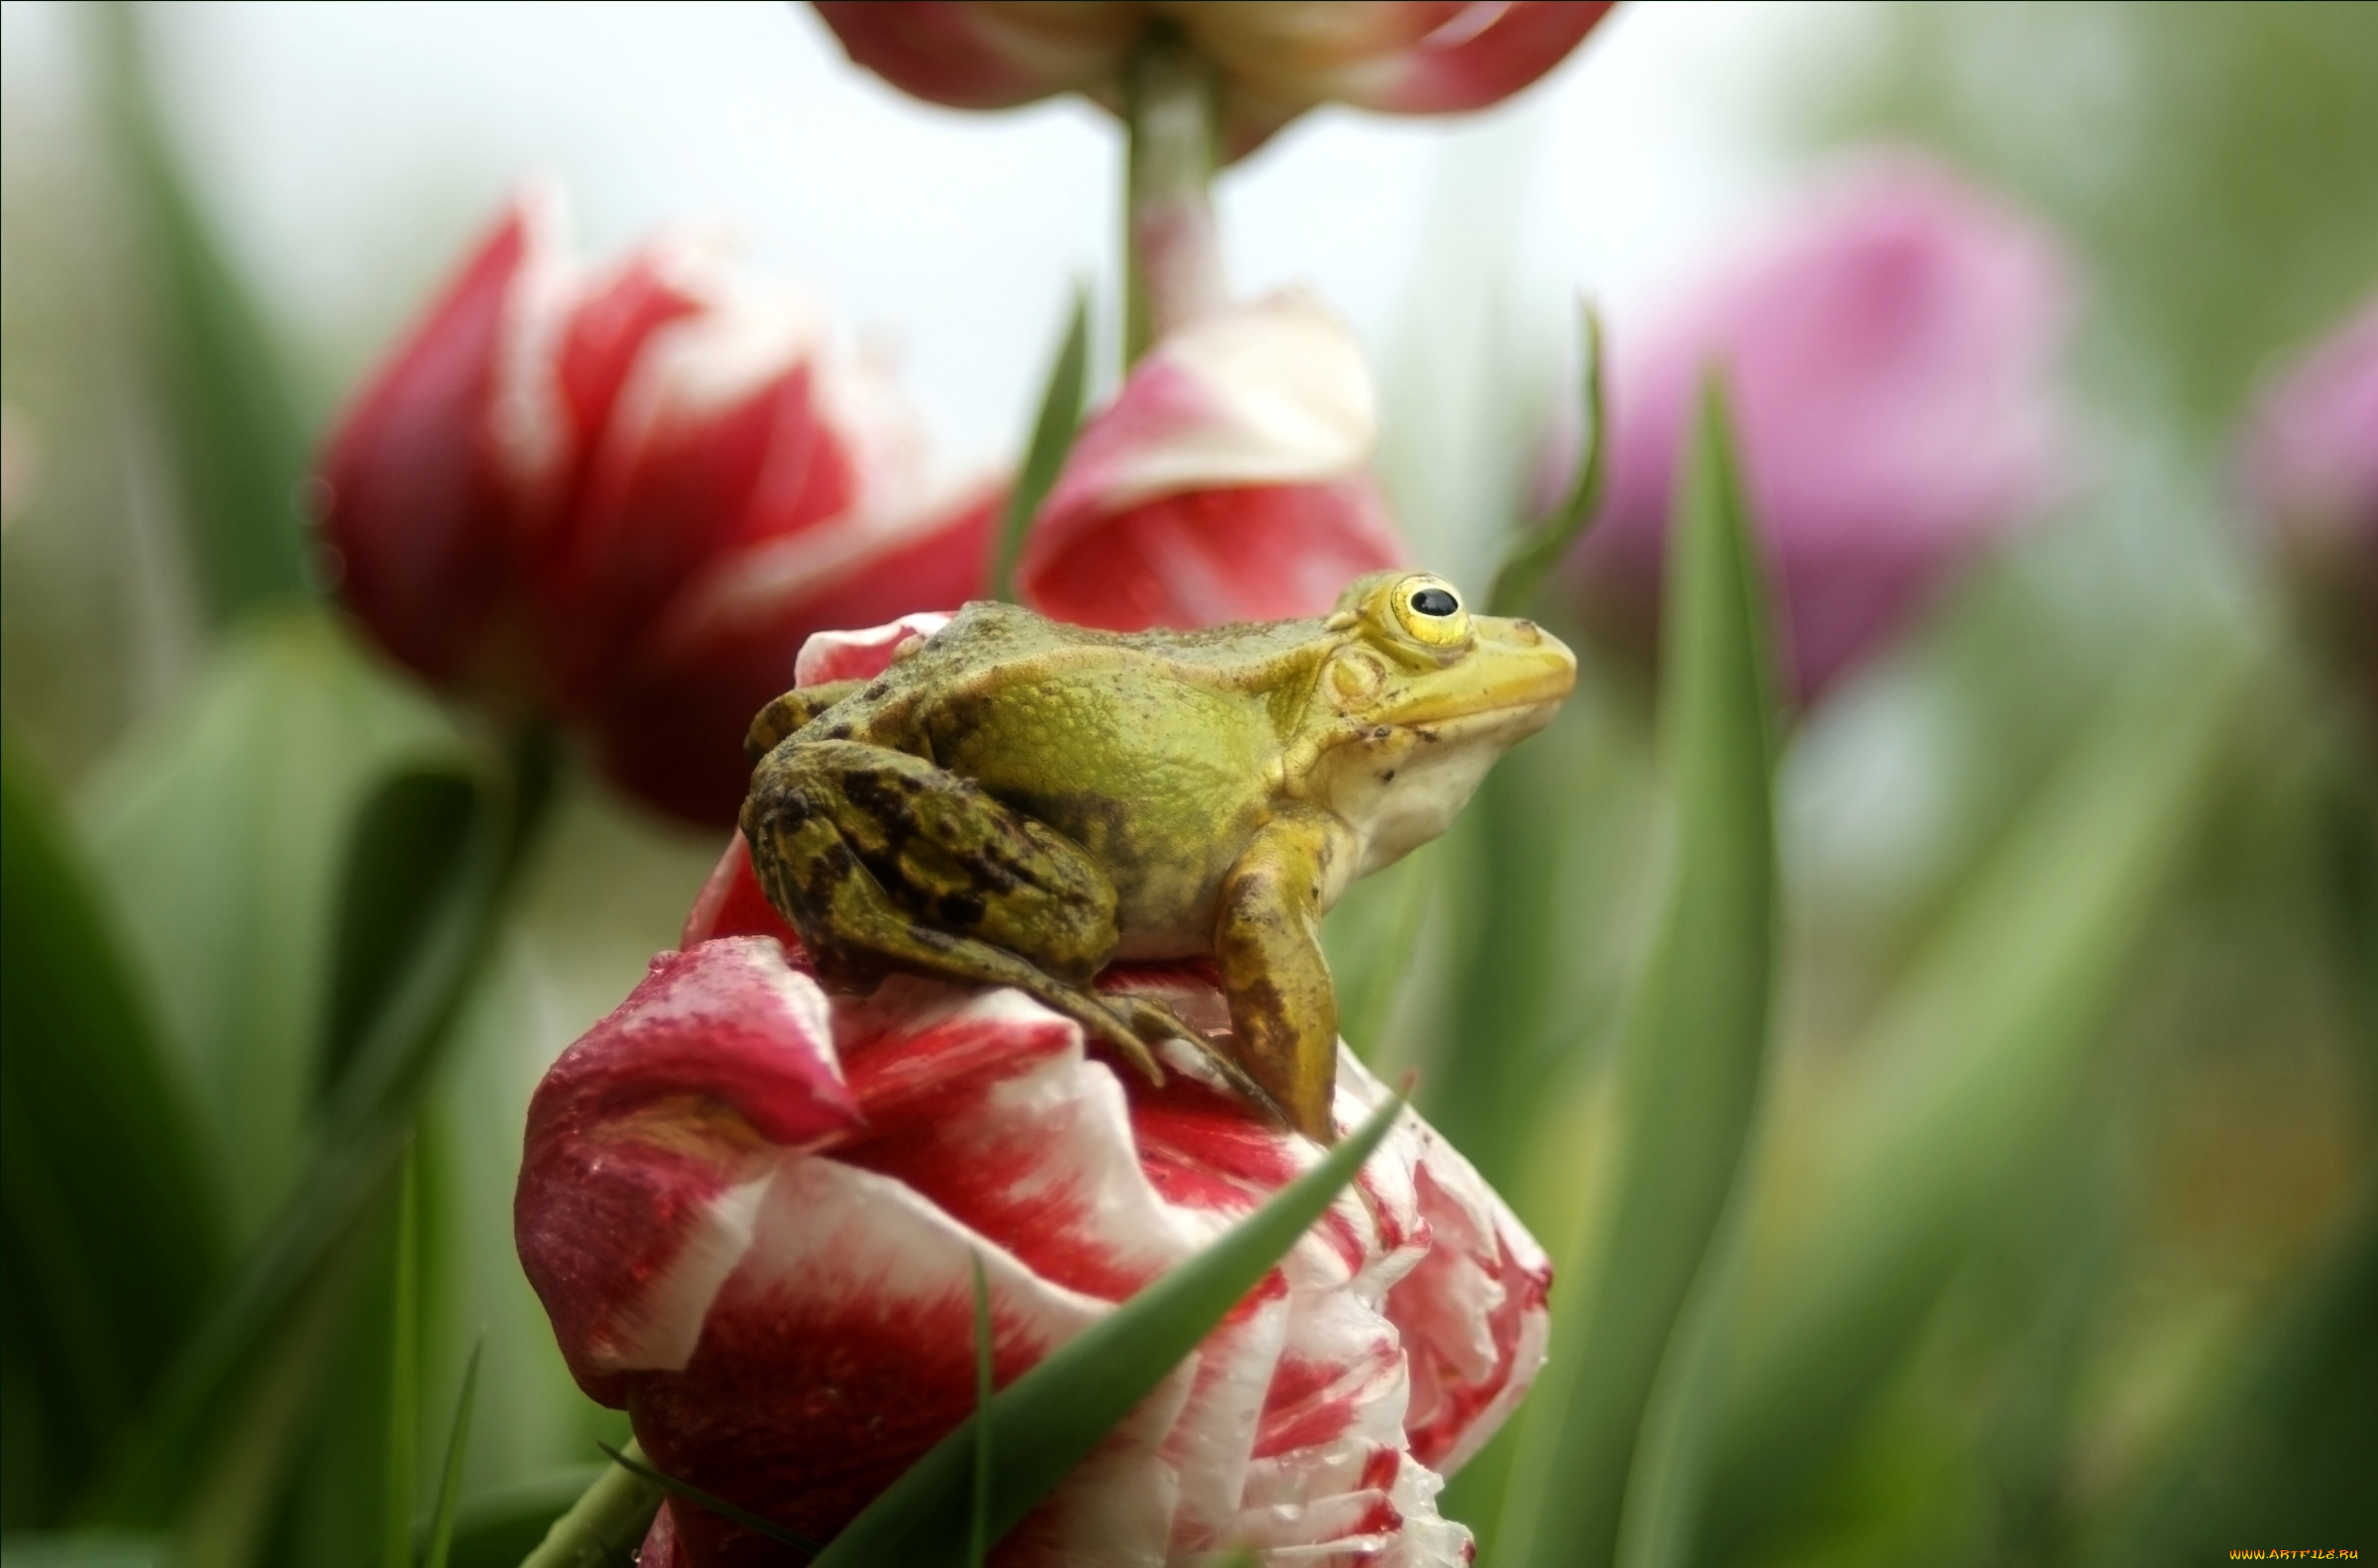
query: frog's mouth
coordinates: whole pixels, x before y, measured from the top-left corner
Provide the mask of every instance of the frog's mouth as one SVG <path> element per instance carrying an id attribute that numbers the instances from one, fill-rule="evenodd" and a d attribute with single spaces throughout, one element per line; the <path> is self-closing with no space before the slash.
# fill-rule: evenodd
<path id="1" fill-rule="evenodd" d="M 1411 678 L 1403 694 L 1380 718 L 1396 727 L 1469 736 L 1489 734 L 1517 710 L 1545 709 L 1534 727 L 1539 727 L 1575 685 L 1576 659 L 1565 644 L 1528 620 L 1481 617 L 1476 622 L 1476 643 L 1461 659 L 1447 668 Z"/>
<path id="2" fill-rule="evenodd" d="M 1382 868 L 1445 830 L 1503 752 L 1548 725 L 1574 682 L 1575 659 L 1563 644 L 1524 621 L 1480 621 L 1480 651 L 1488 656 L 1455 667 L 1437 691 L 1426 682 L 1369 733 L 1335 757 L 1330 804 L 1363 841 L 1357 876 Z"/>

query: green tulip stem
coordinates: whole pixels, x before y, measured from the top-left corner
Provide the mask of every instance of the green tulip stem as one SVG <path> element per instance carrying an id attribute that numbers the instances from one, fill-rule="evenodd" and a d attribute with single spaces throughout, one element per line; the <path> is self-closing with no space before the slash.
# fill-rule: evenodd
<path id="1" fill-rule="evenodd" d="M 1126 234 L 1125 364 L 1127 368 L 1168 332 L 1221 303 L 1227 295 L 1210 186 L 1219 163 L 1220 80 L 1213 67 L 1174 27 L 1157 24 L 1136 44 L 1125 69 L 1129 142 Z"/>
<path id="2" fill-rule="evenodd" d="M 549 1529 L 542 1542 L 522 1560 L 520 1568 L 607 1568 L 631 1560 L 649 1527 L 664 1494 L 661 1486 L 619 1463 L 613 1463 Z M 623 1452 L 640 1462 L 643 1456 L 640 1447 L 631 1441 Z"/>

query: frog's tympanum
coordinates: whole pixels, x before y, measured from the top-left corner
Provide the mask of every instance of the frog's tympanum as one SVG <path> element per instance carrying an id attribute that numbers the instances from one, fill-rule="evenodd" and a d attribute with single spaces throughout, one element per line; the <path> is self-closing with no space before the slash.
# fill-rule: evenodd
<path id="1" fill-rule="evenodd" d="M 1123 635 L 1070 627 L 1004 603 L 972 602 L 932 636 L 911 638 L 879 679 L 800 688 L 762 710 L 746 743 L 756 763 L 742 820 L 762 885 L 832 983 L 866 986 L 891 969 L 1018 988 L 1076 1020 L 1160 1083 L 1150 1044 L 1177 1037 L 1204 1051 L 1236 1086 L 1312 1138 L 1331 1141 L 1338 1008 L 1317 926 L 1346 886 L 1442 832 L 1500 752 L 1546 725 L 1575 679 L 1571 652 L 1528 621 L 1471 615 L 1452 585 L 1428 574 L 1388 573 L 1357 579 L 1327 618 Z M 1208 955 L 1218 961 L 1232 1031 L 1214 1042 L 1144 997 L 1094 992 L 1091 980 L 1112 960 L 1152 961 Z"/>

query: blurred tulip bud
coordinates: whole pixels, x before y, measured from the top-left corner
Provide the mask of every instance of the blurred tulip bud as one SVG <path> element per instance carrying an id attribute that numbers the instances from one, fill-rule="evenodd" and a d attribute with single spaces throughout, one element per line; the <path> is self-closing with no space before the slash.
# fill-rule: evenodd
<path id="1" fill-rule="evenodd" d="M 917 97 L 962 109 L 1003 109 L 1066 91 L 1082 91 L 1113 109 L 1121 105 L 1124 59 L 1149 27 L 1169 22 L 1218 69 L 1223 85 L 1223 139 L 1232 157 L 1250 151 L 1302 111 L 1329 100 L 1404 115 L 1456 112 L 1487 107 L 1531 84 L 1568 54 L 1610 7 L 1585 0 L 1307 0 L 1270 4 L 1211 4 L 1177 0 L 816 0 L 816 7 L 854 61 Z"/>
<path id="2" fill-rule="evenodd" d="M 980 587 L 994 496 L 980 491 L 951 500 L 923 493 L 921 444 L 908 415 L 874 374 L 829 349 L 815 313 L 791 296 L 757 288 L 691 244 L 655 244 L 606 272 L 587 273 L 567 256 L 553 201 L 521 199 L 344 416 L 326 454 L 324 535 L 346 602 L 386 649 L 438 687 L 513 716 L 545 711 L 580 731 L 615 781 L 653 805 L 699 822 L 731 823 L 747 782 L 740 741 L 751 714 L 789 683 L 794 655 L 811 631 L 963 600 Z"/>
<path id="3" fill-rule="evenodd" d="M 2243 434 L 2242 476 L 2249 508 L 2315 642 L 2334 660 L 2373 717 L 2378 717 L 2378 295 L 2373 295 L 2337 333 L 2275 373 L 2257 397 Z"/>
<path id="4" fill-rule="evenodd" d="M 628 1411 L 645 1451 L 667 1472 L 811 1539 L 828 1539 L 974 1407 L 971 1259 L 980 1256 L 991 1296 L 997 1381 L 1005 1384 L 1250 1211 L 1318 1158 L 1312 1144 L 1259 1118 L 1183 1051 L 1161 1089 L 1086 1047 L 1078 1026 L 1019 994 L 896 977 L 865 1002 L 827 995 L 764 895 L 738 837 L 698 901 L 678 952 L 660 956 L 635 993 L 560 1058 L 533 1098 L 515 1212 L 517 1244 L 577 1381 L 595 1400 Z M 1511 1412 L 1544 1358 L 1550 1270 L 1542 1252 L 1468 1164 L 1409 1113 L 1347 1193 L 1235 1312 L 997 1549 L 993 1562 L 1164 1562 L 1243 1546 L 1293 1561 L 1453 1565 L 1468 1561 L 1468 1532 L 1436 1514 L 1440 1476 L 1469 1458 Z M 645 1545 L 644 1568 L 774 1562 L 780 1549 L 702 1510 L 669 1506 Z M 804 681 L 868 678 L 931 617 L 820 640 L 803 654 Z M 1202 965 L 1111 970 L 1101 984 L 1151 992 L 1201 1027 L 1223 1027 L 1228 1007 Z M 1342 1048 L 1336 1118 L 1351 1129 L 1385 1097 Z"/>
<path id="5" fill-rule="evenodd" d="M 1624 658 L 1647 665 L 1656 653 L 1665 540 L 1680 452 L 1702 376 L 1722 375 L 1735 413 L 1746 482 L 1777 589 L 1788 688 L 1803 705 L 1888 641 L 1972 557 L 2055 504 L 2072 482 L 2071 416 L 2056 378 L 2077 296 L 2076 268 L 2061 243 L 2035 221 L 1929 161 L 1899 156 L 1860 164 L 1785 211 L 1764 232 L 1729 250 L 1725 267 L 1645 328 L 1612 332 L 1610 487 L 1600 520 L 1571 560 L 1568 576 L 1597 639 Z"/>
<path id="6" fill-rule="evenodd" d="M 1375 399 L 1358 348 L 1344 324 L 1300 292 L 1208 314 L 1163 340 L 1135 366 L 1114 402 L 1084 426 L 1027 543 L 1018 577 L 1026 602 L 1057 619 L 1117 630 L 1195 626 L 1325 613 L 1352 576 L 1400 563 L 1403 553 L 1366 464 L 1375 438 Z"/>

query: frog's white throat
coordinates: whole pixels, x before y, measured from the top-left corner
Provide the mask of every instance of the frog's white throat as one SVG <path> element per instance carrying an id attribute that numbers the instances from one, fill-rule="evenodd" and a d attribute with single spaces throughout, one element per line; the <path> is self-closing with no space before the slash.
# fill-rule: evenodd
<path id="1" fill-rule="evenodd" d="M 1332 751 L 1327 798 L 1331 809 L 1355 833 L 1359 846 L 1346 880 L 1384 868 L 1444 831 L 1475 791 L 1486 773 L 1508 748 L 1547 725 L 1557 709 L 1557 701 L 1496 709 L 1426 724 L 1387 727 Z"/>

